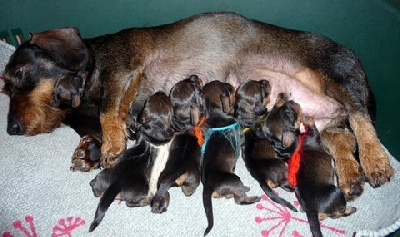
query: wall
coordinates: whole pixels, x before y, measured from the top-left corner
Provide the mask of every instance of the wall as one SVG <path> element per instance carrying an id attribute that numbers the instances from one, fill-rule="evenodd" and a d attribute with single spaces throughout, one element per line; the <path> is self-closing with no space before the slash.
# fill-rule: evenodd
<path id="1" fill-rule="evenodd" d="M 148 26 L 169 23 L 196 13 L 221 10 L 234 11 L 248 17 L 286 27 L 312 31 L 324 34 L 355 51 L 363 63 L 375 94 L 378 106 L 378 114 L 376 126 L 381 141 L 395 157 L 400 158 L 399 138 L 400 132 L 400 114 L 399 110 L 400 98 L 397 94 L 400 89 L 399 75 L 400 71 L 400 0 L 369 0 L 359 1 L 337 0 L 333 1 L 313 0 L 251 0 L 146 0 L 140 1 L 118 0 L 111 1 L 103 0 L 72 0 L 64 1 L 42 0 L 32 1 L 28 0 L 10 1 L 2 0 L 2 6 L 0 10 L 0 31 L 15 28 L 21 28 L 25 33 L 42 31 L 47 29 L 68 26 L 78 27 L 84 37 L 91 37 L 102 34 L 115 32 L 123 28 L 138 26 Z"/>

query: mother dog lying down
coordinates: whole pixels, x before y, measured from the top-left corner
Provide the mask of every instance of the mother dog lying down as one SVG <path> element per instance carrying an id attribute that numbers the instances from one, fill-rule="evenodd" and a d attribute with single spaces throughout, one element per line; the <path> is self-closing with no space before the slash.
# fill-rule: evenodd
<path id="1" fill-rule="evenodd" d="M 101 142 L 101 155 L 100 162 L 103 167 L 110 167 L 115 161 L 115 156 L 126 148 L 125 118 L 131 104 L 134 113 L 140 111 L 145 100 L 158 89 L 167 93 L 175 83 L 193 74 L 197 75 L 205 82 L 216 80 L 228 82 L 236 87 L 244 81 L 266 79 L 271 85 L 271 101 L 275 100 L 278 93 L 289 93 L 294 101 L 300 104 L 305 115 L 314 117 L 324 144 L 335 158 L 339 184 L 349 200 L 361 195 L 365 179 L 375 188 L 388 181 L 394 172 L 384 151 L 381 146 L 370 116 L 374 114 L 374 101 L 366 76 L 358 59 L 352 52 L 322 35 L 287 29 L 245 18 L 233 13 L 208 13 L 195 16 L 170 24 L 155 27 L 127 29 L 117 33 L 89 39 L 82 39 L 77 29 L 69 28 L 51 30 L 31 35 L 31 39 L 17 48 L 6 67 L 4 74 L 6 90 L 10 97 L 7 132 L 11 135 L 32 135 L 51 131 L 62 123 L 68 124 L 83 137 L 88 135 Z M 78 163 L 73 167 L 77 170 L 90 166 L 90 152 L 96 150 L 91 146 L 78 145 L 85 149 L 79 153 Z M 355 148 L 349 146 L 349 140 L 356 140 L 360 163 L 355 158 Z"/>

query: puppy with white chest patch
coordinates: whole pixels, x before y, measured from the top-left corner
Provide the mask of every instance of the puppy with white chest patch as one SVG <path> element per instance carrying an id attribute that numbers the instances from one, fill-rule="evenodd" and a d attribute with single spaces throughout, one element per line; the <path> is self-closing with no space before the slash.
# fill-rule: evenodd
<path id="1" fill-rule="evenodd" d="M 120 194 L 120 199 L 125 201 L 127 206 L 132 207 L 149 205 L 153 196 L 157 189 L 157 181 L 160 174 L 164 168 L 166 157 L 168 157 L 169 145 L 174 133 L 172 127 L 173 109 L 168 96 L 161 92 L 157 92 L 148 99 L 143 110 L 139 115 L 138 124 L 127 124 L 128 127 L 136 127 L 137 143 L 131 148 L 122 153 L 115 166 L 102 171 L 90 183 L 96 196 L 100 195 L 104 190 L 97 208 L 94 219 L 90 226 L 89 231 L 92 232 L 100 223 L 104 217 L 107 210 L 119 192 Z M 169 200 L 164 201 L 169 202 Z"/>
<path id="2" fill-rule="evenodd" d="M 161 213 L 167 210 L 168 205 L 166 196 L 169 196 L 168 190 L 172 186 L 176 186 L 180 187 L 186 196 L 191 196 L 200 184 L 200 146 L 194 133 L 193 129 L 199 122 L 202 110 L 201 92 L 202 82 L 197 76 L 193 75 L 175 84 L 170 93 L 170 100 L 174 111 L 173 126 L 176 132 L 170 146 L 170 152 L 163 171 L 161 173 L 158 182 L 158 188 L 151 202 L 151 211 L 155 213 Z"/>
<path id="3" fill-rule="evenodd" d="M 277 195 L 272 189 L 276 187 L 281 187 L 287 191 L 295 191 L 287 182 L 288 168 L 286 162 L 278 157 L 268 137 L 271 137 L 271 135 L 263 133 L 268 130 L 277 132 L 278 130 L 288 126 L 295 126 L 296 120 L 288 116 L 272 116 L 283 111 L 286 113 L 293 113 L 297 115 L 295 118 L 300 116 L 296 110 L 296 107 L 290 106 L 283 97 L 279 99 L 269 115 L 263 114 L 266 118 L 260 118 L 256 121 L 261 114 L 256 111 L 263 111 L 265 114 L 265 104 L 269 102 L 269 95 L 270 87 L 268 81 L 262 80 L 260 81 L 249 81 L 240 85 L 236 92 L 236 101 L 235 116 L 242 125 L 250 128 L 245 129 L 245 143 L 243 147 L 242 154 L 246 167 L 254 179 L 256 179 L 267 196 L 273 201 L 289 208 L 293 211 L 297 211 L 295 207 L 287 201 Z M 277 129 L 272 128 L 277 127 Z"/>
<path id="4" fill-rule="evenodd" d="M 345 195 L 341 189 L 336 186 L 335 181 L 335 171 L 332 164 L 333 158 L 323 147 L 320 140 L 320 134 L 316 127 L 312 118 L 306 118 L 304 123 L 305 129 L 304 137 L 300 138 L 304 140 L 300 144 L 300 165 L 299 170 L 296 176 L 297 186 L 295 189 L 295 193 L 303 210 L 305 211 L 310 224 L 310 229 L 314 237 L 322 237 L 319 220 L 323 220 L 327 217 L 336 218 L 342 217 L 350 215 L 356 211 L 355 207 L 347 206 Z"/>
<path id="5" fill-rule="evenodd" d="M 212 204 L 212 197 L 222 197 L 229 198 L 233 197 L 236 204 L 249 204 L 259 201 L 260 197 L 245 195 L 250 189 L 244 185 L 238 176 L 234 173 L 237 160 L 240 154 L 241 138 L 242 133 L 240 125 L 235 120 L 232 115 L 234 104 L 235 88 L 229 84 L 218 81 L 213 81 L 208 83 L 203 87 L 202 96 L 205 106 L 206 125 L 205 142 L 202 147 L 201 180 L 203 184 L 203 203 L 208 222 L 208 226 L 205 231 L 205 235 L 209 233 L 213 226 L 214 222 Z"/>

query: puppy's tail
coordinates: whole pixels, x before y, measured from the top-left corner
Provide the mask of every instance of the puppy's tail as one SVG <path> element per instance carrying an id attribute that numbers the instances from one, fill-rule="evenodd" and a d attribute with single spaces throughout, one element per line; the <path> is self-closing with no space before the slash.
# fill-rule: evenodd
<path id="1" fill-rule="evenodd" d="M 204 237 L 205 236 L 210 232 L 213 227 L 214 223 L 213 213 L 212 200 L 212 194 L 213 190 L 211 187 L 207 187 L 205 186 L 203 190 L 203 203 L 205 210 L 206 215 L 208 223 L 208 225 L 204 233 Z"/>
<path id="2" fill-rule="evenodd" d="M 323 237 L 320 226 L 320 224 L 318 216 L 318 211 L 316 210 L 306 210 L 306 214 L 310 225 L 310 229 L 313 235 L 313 237 Z"/>
<path id="3" fill-rule="evenodd" d="M 120 187 L 117 183 L 113 183 L 104 193 L 100 200 L 100 201 L 95 213 L 95 217 L 89 228 L 89 232 L 93 232 L 95 229 L 100 223 L 104 217 L 107 210 L 111 204 L 115 199 L 116 195 L 120 192 Z"/>
<path id="4" fill-rule="evenodd" d="M 287 207 L 292 210 L 292 211 L 297 212 L 297 209 L 290 203 L 284 199 L 278 196 L 265 182 L 266 181 L 261 180 L 260 185 L 263 190 L 268 197 L 273 201 L 279 204 Z"/>

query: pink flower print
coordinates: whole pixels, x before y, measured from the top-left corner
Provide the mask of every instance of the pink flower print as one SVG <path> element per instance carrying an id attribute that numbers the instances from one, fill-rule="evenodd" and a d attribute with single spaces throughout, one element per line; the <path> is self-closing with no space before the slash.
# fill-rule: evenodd
<path id="1" fill-rule="evenodd" d="M 79 217 L 68 217 L 65 219 L 60 219 L 57 225 L 53 227 L 53 232 L 51 235 L 51 237 L 56 237 L 65 236 L 72 237 L 72 236 L 71 232 L 77 228 L 81 226 L 85 225 L 85 220 L 84 220 Z"/>
<path id="2" fill-rule="evenodd" d="M 262 195 L 261 200 L 256 206 L 258 210 L 263 212 L 263 216 L 255 216 L 255 222 L 259 224 L 263 224 L 265 229 L 261 230 L 261 236 L 266 237 L 273 236 L 277 236 L 281 237 L 285 236 L 302 237 L 310 234 L 309 232 L 305 234 L 300 233 L 300 230 L 296 230 L 299 224 L 301 225 L 306 224 L 309 231 L 308 225 L 310 225 L 305 217 L 305 219 L 294 216 L 295 212 L 293 212 L 289 209 L 276 203 L 269 199 L 266 195 Z M 321 228 L 328 230 L 333 234 L 337 236 L 345 236 L 345 230 L 340 230 L 336 228 L 324 225 L 325 224 L 321 223 Z M 296 206 L 300 204 L 296 201 L 292 203 Z"/>
<path id="3" fill-rule="evenodd" d="M 13 223 L 13 227 L 18 230 L 19 230 L 27 237 L 36 237 L 38 236 L 33 222 L 34 222 L 34 220 L 32 216 L 27 216 L 26 215 L 25 220 L 28 224 L 29 228 L 29 230 L 24 227 L 22 222 L 19 220 L 18 220 Z M 10 233 L 12 232 L 5 232 L 4 234 L 3 232 L 3 237 L 12 237 L 14 236 Z"/>

